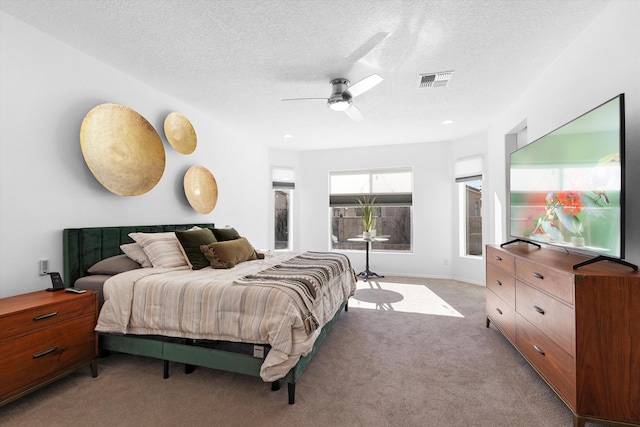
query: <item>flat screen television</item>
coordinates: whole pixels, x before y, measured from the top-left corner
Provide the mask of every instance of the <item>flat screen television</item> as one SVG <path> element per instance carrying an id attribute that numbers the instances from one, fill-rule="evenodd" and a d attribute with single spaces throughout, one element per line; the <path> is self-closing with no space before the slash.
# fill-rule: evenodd
<path id="1" fill-rule="evenodd" d="M 621 94 L 512 153 L 510 164 L 510 233 L 515 239 L 563 247 L 569 250 L 594 255 L 601 258 L 624 258 L 624 143 L 625 135 L 624 94 Z"/>

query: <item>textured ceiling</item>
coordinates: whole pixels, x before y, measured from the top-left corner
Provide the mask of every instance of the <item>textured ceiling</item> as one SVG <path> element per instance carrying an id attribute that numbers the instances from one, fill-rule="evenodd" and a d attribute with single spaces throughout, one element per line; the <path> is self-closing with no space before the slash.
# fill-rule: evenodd
<path id="1" fill-rule="evenodd" d="M 466 136 L 484 130 L 488 121 L 505 110 L 604 8 L 610 0 L 440 0 L 351 0 L 347 1 L 261 0 L 0 0 L 1 10 L 167 94 L 197 108 L 250 138 L 272 147 L 305 149 L 437 141 Z M 354 83 L 374 72 L 385 78 L 382 83 L 353 100 L 366 120 L 356 123 L 343 113 L 330 110 L 323 101 L 281 102 L 283 98 L 330 96 L 329 80 L 342 76 Z M 421 74 L 455 70 L 449 86 L 427 89 L 418 88 Z M 454 120 L 454 124 L 442 125 L 444 119 Z"/>

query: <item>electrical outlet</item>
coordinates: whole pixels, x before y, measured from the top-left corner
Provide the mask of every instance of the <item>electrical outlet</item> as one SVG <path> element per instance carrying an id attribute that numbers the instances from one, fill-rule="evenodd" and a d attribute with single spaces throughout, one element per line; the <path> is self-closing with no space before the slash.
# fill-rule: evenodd
<path id="1" fill-rule="evenodd" d="M 40 260 L 39 263 L 39 274 L 42 275 L 46 275 L 48 272 L 49 271 L 48 266 L 49 261 L 47 260 Z"/>
<path id="2" fill-rule="evenodd" d="M 448 261 L 449 262 L 447 258 L 444 258 L 443 260 L 443 264 L 446 265 L 448 265 Z"/>

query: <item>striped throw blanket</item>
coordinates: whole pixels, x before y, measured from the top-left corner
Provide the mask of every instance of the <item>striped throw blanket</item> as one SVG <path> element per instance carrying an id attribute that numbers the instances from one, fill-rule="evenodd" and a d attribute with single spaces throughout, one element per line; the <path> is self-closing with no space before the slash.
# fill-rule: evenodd
<path id="1" fill-rule="evenodd" d="M 351 270 L 350 260 L 344 254 L 321 252 L 306 252 L 302 254 L 255 274 L 248 275 L 236 280 L 234 284 L 274 287 L 279 289 L 290 295 L 300 309 L 307 334 L 310 334 L 318 328 L 319 324 L 316 316 L 313 312 L 317 299 L 322 293 L 322 288 L 328 284 L 332 279 L 339 276 L 342 272 Z"/>

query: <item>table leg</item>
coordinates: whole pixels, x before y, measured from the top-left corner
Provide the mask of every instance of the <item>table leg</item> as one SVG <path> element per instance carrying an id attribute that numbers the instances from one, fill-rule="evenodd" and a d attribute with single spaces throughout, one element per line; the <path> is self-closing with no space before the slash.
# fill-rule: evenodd
<path id="1" fill-rule="evenodd" d="M 375 276 L 381 278 L 385 277 L 369 270 L 369 249 L 370 241 L 366 241 L 366 265 L 365 270 L 359 273 L 358 276 L 362 276 L 363 277 L 365 282 L 367 281 L 369 277 L 371 277 Z"/>

